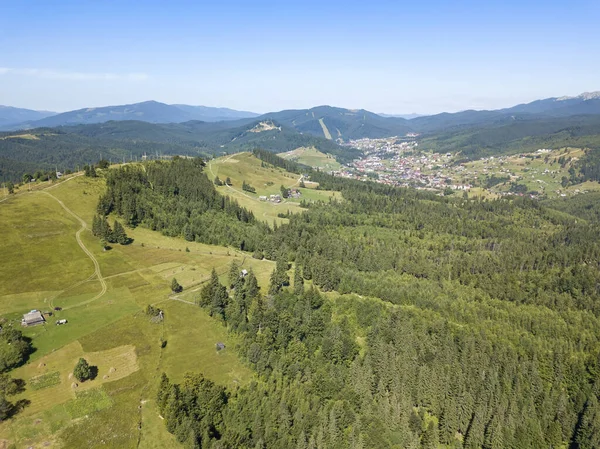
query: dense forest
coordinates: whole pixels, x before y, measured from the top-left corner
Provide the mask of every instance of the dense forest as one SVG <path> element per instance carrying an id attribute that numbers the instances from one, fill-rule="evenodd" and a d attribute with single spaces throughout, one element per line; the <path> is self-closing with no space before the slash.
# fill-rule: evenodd
<path id="1" fill-rule="evenodd" d="M 106 123 L 48 128 L 41 128 L 25 131 L 0 133 L 0 181 L 19 181 L 23 173 L 51 169 L 62 171 L 71 170 L 102 158 L 116 162 L 124 160 L 140 160 L 144 155 L 151 159 L 174 155 L 207 157 L 240 151 L 251 151 L 257 148 L 273 152 L 287 151 L 302 147 L 313 147 L 334 155 L 341 162 L 347 162 L 359 156 L 361 152 L 353 148 L 342 147 L 329 140 L 311 135 L 298 133 L 294 129 L 273 125 L 273 129 L 255 133 L 258 122 L 233 127 L 236 122 L 222 122 L 210 123 L 193 121 L 184 123 L 156 124 L 134 121 L 113 121 Z"/>
<path id="2" fill-rule="evenodd" d="M 163 378 L 157 400 L 168 430 L 189 448 L 440 448 L 555 448 L 588 449 L 600 447 L 600 227 L 594 205 L 581 201 L 570 208 L 558 203 L 541 204 L 527 199 L 483 201 L 451 198 L 367 182 L 357 182 L 312 171 L 311 178 L 323 188 L 341 191 L 345 201 L 313 204 L 305 212 L 291 216 L 289 223 L 272 230 L 258 223 L 249 212 L 219 195 L 203 172 L 202 160 L 178 159 L 171 162 L 155 162 L 111 171 L 107 178 L 108 190 L 98 206 L 101 213 L 116 212 L 128 226 L 140 225 L 188 239 L 240 247 L 277 262 L 268 292 L 260 290 L 252 273 L 240 279 L 234 266 L 227 286 L 215 274 L 198 295 L 197 302 L 243 341 L 238 350 L 259 378 L 244 388 L 229 391 L 196 374 L 189 374 L 180 385 Z"/>
<path id="3" fill-rule="evenodd" d="M 439 152 L 455 152 L 460 151 L 463 156 L 470 160 L 503 154 L 512 154 L 535 151 L 541 148 L 560 148 L 567 147 L 600 149 L 600 115 L 582 115 L 556 118 L 524 117 L 504 117 L 496 122 L 486 123 L 448 130 L 437 131 L 424 135 L 420 145 L 423 149 Z"/>

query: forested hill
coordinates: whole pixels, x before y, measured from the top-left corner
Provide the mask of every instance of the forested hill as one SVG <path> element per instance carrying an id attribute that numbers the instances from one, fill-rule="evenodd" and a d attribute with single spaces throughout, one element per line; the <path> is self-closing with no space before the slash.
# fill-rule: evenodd
<path id="1" fill-rule="evenodd" d="M 129 222 L 201 242 L 228 235 L 223 241 L 252 249 L 254 257 L 277 260 L 269 291 L 259 291 L 251 275 L 246 281 L 234 269 L 226 287 L 215 274 L 198 295 L 197 302 L 239 338 L 242 356 L 257 372 L 257 381 L 237 390 L 226 390 L 197 375 L 188 375 L 181 384 L 164 376 L 156 400 L 166 428 L 188 447 L 257 448 L 440 448 L 439 444 L 454 448 L 600 448 L 600 270 L 600 226 L 592 214 L 582 219 L 526 199 L 485 201 L 457 199 L 311 173 L 321 188 L 340 190 L 345 201 L 313 205 L 302 214 L 292 215 L 288 224 L 270 230 L 219 206 L 220 201 L 203 175 L 200 161 L 180 160 L 145 165 L 147 170 L 123 168 L 108 175 L 109 190 L 98 210 L 119 212 Z M 289 262 L 293 262 L 293 284 L 288 286 Z"/>
<path id="2" fill-rule="evenodd" d="M 600 115 L 581 115 L 569 117 L 551 118 L 507 117 L 490 124 L 480 126 L 425 135 L 421 142 L 422 148 L 439 152 L 460 152 L 466 158 L 473 159 L 504 154 L 511 154 L 534 151 L 541 148 L 559 148 L 568 147 L 600 149 Z"/>
<path id="3" fill-rule="evenodd" d="M 57 168 L 62 171 L 97 161 L 102 158 L 113 161 L 139 159 L 144 155 L 154 158 L 159 155 L 176 155 L 199 156 L 215 155 L 259 148 L 274 152 L 287 151 L 302 147 L 315 147 L 326 153 L 333 154 L 342 162 L 354 159 L 360 155 L 358 151 L 348 147 L 341 147 L 334 142 L 307 134 L 302 134 L 273 122 L 255 121 L 242 125 L 233 126 L 227 122 L 210 123 L 195 121 L 178 124 L 154 124 L 137 121 L 115 121 L 99 124 L 52 128 L 43 128 L 26 131 L 0 133 L 0 181 L 19 181 L 24 173 Z"/>

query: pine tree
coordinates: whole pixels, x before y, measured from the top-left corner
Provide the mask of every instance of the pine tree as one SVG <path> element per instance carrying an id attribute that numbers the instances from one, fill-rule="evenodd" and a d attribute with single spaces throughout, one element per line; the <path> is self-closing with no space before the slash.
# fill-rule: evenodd
<path id="1" fill-rule="evenodd" d="M 183 289 L 183 287 L 177 282 L 176 278 L 173 278 L 171 284 L 171 289 L 173 293 L 178 293 L 182 291 Z"/>
<path id="2" fill-rule="evenodd" d="M 278 292 L 284 286 L 289 285 L 289 277 L 287 273 L 288 267 L 287 254 L 284 248 L 277 253 L 276 260 L 276 267 L 273 271 L 270 278 L 270 283 L 269 294 L 274 294 Z"/>
<path id="3" fill-rule="evenodd" d="M 279 282 L 279 278 L 276 267 L 272 272 L 270 278 L 269 292 L 268 290 L 269 295 L 273 295 L 277 293 L 281 289 L 281 285 Z"/>
<path id="4" fill-rule="evenodd" d="M 246 300 L 249 302 L 256 297 L 259 293 L 259 288 L 257 280 L 255 275 L 252 269 L 250 269 L 244 283 L 245 295 Z"/>
<path id="5" fill-rule="evenodd" d="M 229 288 L 233 288 L 236 284 L 238 280 L 240 277 L 240 266 L 238 262 L 234 259 L 231 263 L 229 273 Z"/>
<path id="6" fill-rule="evenodd" d="M 214 293 L 220 284 L 216 270 L 213 268 L 211 272 L 211 277 L 209 281 L 204 285 L 200 292 L 198 299 L 198 304 L 202 307 L 207 307 L 211 304 L 213 297 Z"/>
<path id="7" fill-rule="evenodd" d="M 229 298 L 226 287 L 220 284 L 214 291 L 211 303 L 210 315 L 226 319 L 225 311 L 227 307 Z"/>
<path id="8" fill-rule="evenodd" d="M 433 421 L 429 421 L 429 422 L 423 434 L 421 442 L 421 447 L 424 449 L 437 449 L 439 444 L 438 430 Z"/>
<path id="9" fill-rule="evenodd" d="M 126 234 L 125 230 L 121 224 L 116 220 L 115 219 L 112 233 L 112 237 L 115 243 L 118 243 L 122 245 L 125 245 L 129 243 L 129 239 Z"/>
<path id="10" fill-rule="evenodd" d="M 100 229 L 102 234 L 101 234 L 104 239 L 105 240 L 110 243 L 115 243 L 113 232 L 105 216 L 101 221 L 101 224 Z"/>
<path id="11" fill-rule="evenodd" d="M 304 292 L 304 279 L 303 277 L 301 268 L 298 262 L 296 262 L 294 272 L 294 293 L 297 295 L 302 295 Z"/>
<path id="12" fill-rule="evenodd" d="M 160 413 L 163 414 L 165 406 L 168 399 L 168 395 L 171 389 L 170 381 L 166 374 L 166 373 L 162 372 L 161 379 L 159 386 L 157 394 L 157 405 Z"/>
<path id="13" fill-rule="evenodd" d="M 92 234 L 97 237 L 98 237 L 103 234 L 102 233 L 102 225 L 100 216 L 94 215 L 92 225 Z"/>
<path id="14" fill-rule="evenodd" d="M 600 448 L 600 411 L 596 396 L 592 393 L 590 398 L 586 403 L 578 428 L 576 431 L 575 441 L 577 449 L 595 449 Z"/>
<path id="15" fill-rule="evenodd" d="M 288 198 L 288 189 L 282 185 L 280 186 L 280 190 L 282 198 Z"/>

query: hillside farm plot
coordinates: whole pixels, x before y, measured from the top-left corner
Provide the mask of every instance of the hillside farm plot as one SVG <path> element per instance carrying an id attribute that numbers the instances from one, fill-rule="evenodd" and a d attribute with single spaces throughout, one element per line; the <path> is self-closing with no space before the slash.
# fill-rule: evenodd
<path id="1" fill-rule="evenodd" d="M 288 152 L 277 154 L 282 158 L 294 161 L 308 166 L 326 171 L 338 171 L 342 167 L 333 156 L 321 152 L 313 147 L 306 148 L 302 147 Z"/>
<path id="2" fill-rule="evenodd" d="M 567 187 L 563 186 L 563 178 L 569 179 L 570 175 L 569 171 L 584 154 L 583 149 L 571 148 L 552 150 L 540 150 L 536 152 L 509 156 L 491 157 L 463 164 L 464 169 L 458 174 L 449 174 L 455 182 L 479 184 L 487 190 L 494 194 L 504 194 L 509 192 L 517 185 L 522 185 L 526 187 L 525 191 L 541 195 L 545 195 L 549 198 L 577 193 L 587 190 L 594 190 L 598 188 L 593 182 L 591 185 L 581 186 L 576 185 Z"/>
<path id="3" fill-rule="evenodd" d="M 224 182 L 228 177 L 231 181 L 231 187 L 242 192 L 242 184 L 244 181 L 256 189 L 255 194 L 251 194 L 253 198 L 262 195 L 280 194 L 280 186 L 291 187 L 299 185 L 300 181 L 300 175 L 294 173 L 290 173 L 280 168 L 269 166 L 250 153 L 239 153 L 233 155 L 217 159 L 209 162 L 207 169 L 207 176 L 218 177 Z"/>
<path id="4" fill-rule="evenodd" d="M 322 200 L 327 202 L 336 192 L 316 191 L 317 183 L 305 182 L 306 187 L 300 188 L 301 176 L 266 164 L 250 153 L 239 153 L 209 162 L 207 175 L 218 176 L 223 182 L 229 177 L 232 185 L 224 185 L 217 188 L 218 192 L 237 200 L 240 205 L 252 211 L 256 218 L 270 224 L 274 222 L 278 224 L 287 223 L 287 218 L 281 218 L 279 214 L 300 213 L 303 209 L 299 207 L 302 200 L 314 201 Z M 281 186 L 297 189 L 301 192 L 300 198 L 294 198 L 282 199 L 280 203 L 269 201 L 270 195 L 281 195 Z M 241 189 L 244 181 L 256 189 L 255 193 L 248 192 Z M 266 196 L 268 200 L 260 200 L 261 196 Z"/>

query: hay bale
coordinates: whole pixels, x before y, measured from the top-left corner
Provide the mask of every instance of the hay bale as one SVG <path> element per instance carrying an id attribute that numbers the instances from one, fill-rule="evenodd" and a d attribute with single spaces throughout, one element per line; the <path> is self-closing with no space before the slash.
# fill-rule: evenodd
<path id="1" fill-rule="evenodd" d="M 113 373 L 117 370 L 113 367 L 112 367 L 109 369 L 109 373 Z"/>
<path id="2" fill-rule="evenodd" d="M 72 380 L 74 376 L 73 373 L 69 373 L 68 378 L 70 380 Z"/>
<path id="3" fill-rule="evenodd" d="M 43 363 L 39 363 L 38 368 L 41 368 L 46 366 L 46 364 L 42 362 Z"/>
<path id="4" fill-rule="evenodd" d="M 78 384 L 75 382 L 74 381 L 71 385 L 72 388 L 74 389 L 78 387 Z"/>
<path id="5" fill-rule="evenodd" d="M 105 380 L 109 378 L 109 376 L 108 375 L 104 375 L 103 378 Z"/>

